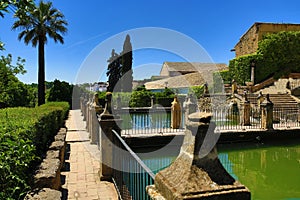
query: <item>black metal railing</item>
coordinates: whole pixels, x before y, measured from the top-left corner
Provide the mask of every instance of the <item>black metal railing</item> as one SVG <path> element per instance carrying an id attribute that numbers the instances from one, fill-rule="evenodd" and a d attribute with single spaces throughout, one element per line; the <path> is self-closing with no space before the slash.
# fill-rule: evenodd
<path id="1" fill-rule="evenodd" d="M 216 129 L 217 131 L 228 130 L 239 130 L 256 129 L 260 129 L 261 127 L 260 111 L 256 109 L 252 108 L 250 108 L 249 119 L 250 123 L 251 124 L 243 124 L 243 117 L 242 113 L 243 113 L 242 109 L 234 108 L 215 108 L 217 109 L 212 109 L 213 118 L 212 119 L 216 124 Z"/>
<path id="2" fill-rule="evenodd" d="M 284 128 L 299 127 L 300 125 L 299 121 L 300 117 L 299 109 L 296 107 L 292 107 L 288 108 L 284 107 L 276 107 L 274 108 L 273 109 L 273 128 L 275 129 L 280 128 Z"/>
<path id="3" fill-rule="evenodd" d="M 122 136 L 127 135 L 157 134 L 183 132 L 185 127 L 185 120 L 184 111 L 181 111 L 181 125 L 179 129 L 175 129 L 171 128 L 171 113 L 170 109 L 134 109 L 126 112 L 120 113 L 122 120 L 123 118 L 122 131 Z M 261 118 L 261 110 L 257 106 L 250 107 L 249 114 L 249 123 L 247 124 L 243 123 L 243 112 L 244 112 L 240 106 L 236 107 L 223 107 L 211 108 L 210 112 L 212 112 L 213 116 L 212 120 L 217 124 L 216 131 L 231 131 L 260 130 L 262 129 Z M 300 113 L 298 107 L 285 108 L 287 107 L 273 107 L 273 117 L 274 129 L 281 128 L 300 127 Z"/>
<path id="4" fill-rule="evenodd" d="M 112 130 L 113 134 L 113 144 L 114 142 L 113 151 L 113 157 L 112 161 L 113 171 L 113 180 L 119 193 L 120 199 L 127 200 L 127 199 L 140 200 L 146 200 L 150 199 L 146 191 L 146 186 L 154 184 L 154 174 L 143 162 L 131 149 L 116 131 Z"/>
<path id="5" fill-rule="evenodd" d="M 120 115 L 123 120 L 121 130 L 122 128 L 122 135 L 130 135 L 153 134 L 160 134 L 167 133 L 182 132 L 184 127 L 184 111 L 179 111 L 181 116 L 181 120 L 180 127 L 175 129 L 171 128 L 171 112 L 170 108 L 160 108 L 139 108 L 121 109 L 115 112 Z"/>

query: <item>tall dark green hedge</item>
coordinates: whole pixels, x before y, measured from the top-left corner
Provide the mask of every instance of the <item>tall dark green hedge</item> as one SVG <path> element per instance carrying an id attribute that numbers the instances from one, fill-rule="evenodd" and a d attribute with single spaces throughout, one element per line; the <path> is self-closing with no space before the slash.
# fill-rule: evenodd
<path id="1" fill-rule="evenodd" d="M 300 31 L 284 31 L 277 33 L 269 34 L 265 35 L 263 39 L 259 41 L 258 48 L 257 52 L 253 54 L 245 55 L 234 59 L 229 62 L 229 69 L 232 79 L 235 79 L 239 84 L 244 85 L 246 81 L 250 81 L 251 73 L 251 62 L 255 61 L 256 65 L 255 72 L 255 83 L 261 82 L 271 77 L 277 79 L 292 72 L 300 72 Z"/>
<path id="2" fill-rule="evenodd" d="M 13 60 L 12 55 L 8 54 L 10 55 L 0 57 L 0 108 L 12 107 L 19 106 L 34 106 L 34 92 L 32 88 L 25 84 L 20 81 L 16 76 L 18 74 L 25 74 L 24 66 L 25 60 L 18 57 L 16 65 L 11 64 Z"/>
<path id="3" fill-rule="evenodd" d="M 114 107 L 117 103 L 117 98 L 120 98 L 121 107 L 147 107 L 151 106 L 151 98 L 154 97 L 154 104 L 158 104 L 165 107 L 170 107 L 175 95 L 174 91 L 171 89 L 167 88 L 165 89 L 161 92 L 151 92 L 150 90 L 146 90 L 145 86 L 141 86 L 132 92 L 114 92 L 112 98 L 112 103 Z M 98 95 L 99 99 L 99 103 L 104 107 L 105 97 L 105 92 L 99 92 Z"/>
<path id="4" fill-rule="evenodd" d="M 260 41 L 257 53 L 262 55 L 264 63 L 264 68 L 269 70 L 273 72 L 273 76 L 276 80 L 282 76 L 287 75 L 292 72 L 300 72 L 300 31 L 284 31 L 274 34 L 268 34 L 264 36 L 263 40 Z"/>
<path id="5" fill-rule="evenodd" d="M 22 107 L 16 108 L 8 108 L 0 110 L 0 188 L 0 199 L 21 199 L 30 188 L 32 181 L 32 175 L 36 166 L 36 165 L 43 156 L 58 130 L 63 124 L 68 112 L 69 106 L 67 102 L 55 102 L 42 105 L 42 106 L 34 108 L 26 108 Z"/>
<path id="6" fill-rule="evenodd" d="M 60 81 L 56 79 L 55 79 L 53 83 L 53 85 L 50 89 L 49 94 L 48 101 L 63 101 L 68 102 L 72 107 L 72 99 L 73 85 L 71 85 L 68 83 L 64 81 Z"/>

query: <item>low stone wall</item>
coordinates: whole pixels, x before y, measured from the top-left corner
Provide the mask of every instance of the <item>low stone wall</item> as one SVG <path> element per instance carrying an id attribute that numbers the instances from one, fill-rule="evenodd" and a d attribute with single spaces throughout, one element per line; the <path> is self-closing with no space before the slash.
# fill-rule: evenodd
<path id="1" fill-rule="evenodd" d="M 55 139 L 50 146 L 48 150 L 45 158 L 40 165 L 34 177 L 34 185 L 32 189 L 25 197 L 25 199 L 49 199 L 53 200 L 57 199 L 61 199 L 62 194 L 60 190 L 61 186 L 61 182 L 60 175 L 61 170 L 64 165 L 64 157 L 66 146 L 66 138 L 67 128 L 61 128 L 55 137 Z"/>

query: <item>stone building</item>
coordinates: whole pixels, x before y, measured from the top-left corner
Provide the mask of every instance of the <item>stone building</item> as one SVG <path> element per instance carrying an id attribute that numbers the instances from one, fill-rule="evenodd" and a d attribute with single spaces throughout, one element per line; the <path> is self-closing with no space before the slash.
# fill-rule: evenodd
<path id="1" fill-rule="evenodd" d="M 198 86 L 202 85 L 207 82 L 212 84 L 212 80 L 211 80 L 213 72 L 219 71 L 228 70 L 228 65 L 221 63 L 211 63 L 189 62 L 164 62 L 161 69 L 160 74 L 161 79 L 154 81 L 146 82 L 145 85 L 146 89 L 156 92 L 164 91 L 165 87 L 177 90 L 179 94 L 187 94 L 189 87 L 194 86 Z"/>
<path id="2" fill-rule="evenodd" d="M 280 23 L 265 23 L 257 22 L 252 25 L 240 39 L 238 43 L 235 45 L 234 50 L 237 58 L 238 57 L 244 55 L 253 53 L 257 50 L 258 46 L 258 42 L 262 39 L 264 34 L 270 33 L 274 33 L 282 31 L 300 31 L 300 24 Z"/>
<path id="3" fill-rule="evenodd" d="M 165 78 L 169 77 L 173 77 L 181 75 L 184 75 L 197 72 L 212 71 L 216 71 L 213 69 L 223 70 L 227 70 L 228 68 L 228 66 L 226 64 L 222 63 L 210 63 L 190 62 L 164 62 L 161 69 L 160 73 L 160 77 L 165 77 Z"/>

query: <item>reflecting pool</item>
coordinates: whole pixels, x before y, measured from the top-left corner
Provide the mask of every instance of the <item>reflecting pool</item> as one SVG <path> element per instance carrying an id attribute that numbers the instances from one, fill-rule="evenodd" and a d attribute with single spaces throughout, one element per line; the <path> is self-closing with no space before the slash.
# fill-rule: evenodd
<path id="1" fill-rule="evenodd" d="M 254 200 L 289 200 L 300 199 L 300 141 L 294 141 L 280 141 L 280 143 L 258 144 L 230 144 L 218 145 L 219 158 L 223 165 L 232 176 L 250 189 L 252 198 Z M 173 147 L 168 150 L 165 149 L 157 153 L 141 154 L 142 160 L 155 172 L 159 171 L 159 169 L 167 167 L 177 156 L 179 152 L 179 147 Z"/>

